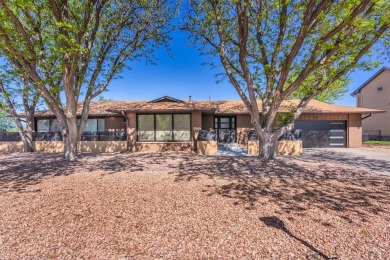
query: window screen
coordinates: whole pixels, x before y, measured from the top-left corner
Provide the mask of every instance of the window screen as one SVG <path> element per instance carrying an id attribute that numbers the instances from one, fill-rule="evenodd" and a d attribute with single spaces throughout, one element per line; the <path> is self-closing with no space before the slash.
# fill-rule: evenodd
<path id="1" fill-rule="evenodd" d="M 172 141 L 172 115 L 170 114 L 157 114 L 156 116 L 155 114 L 156 120 L 156 141 Z"/>
<path id="2" fill-rule="evenodd" d="M 57 119 L 43 119 L 45 120 L 39 119 L 41 120 L 37 120 L 37 132 L 60 132 L 60 126 Z M 105 119 L 103 118 L 91 118 L 93 119 L 88 119 L 87 124 L 84 130 L 84 132 L 97 132 L 97 131 L 101 132 L 105 131 Z M 77 125 L 81 124 L 80 123 L 80 119 L 77 119 Z"/>
<path id="3" fill-rule="evenodd" d="M 189 141 L 191 138 L 191 118 L 189 114 L 174 114 L 174 141 Z"/>
<path id="4" fill-rule="evenodd" d="M 98 127 L 97 131 L 102 132 L 106 131 L 105 130 L 105 119 L 103 118 L 99 118 L 98 121 Z"/>
<path id="5" fill-rule="evenodd" d="M 84 130 L 84 132 L 96 132 L 97 130 L 97 119 L 88 119 L 86 126 Z"/>
<path id="6" fill-rule="evenodd" d="M 156 141 L 161 142 L 184 141 L 191 141 L 191 118 L 190 114 L 152 114 L 150 115 L 138 115 L 138 141 Z"/>
<path id="7" fill-rule="evenodd" d="M 154 115 L 139 115 L 138 118 L 138 140 L 141 141 L 153 141 L 155 140 L 154 135 Z"/>
<path id="8" fill-rule="evenodd" d="M 50 130 L 50 120 L 48 119 L 46 120 L 37 120 L 37 132 L 49 132 Z"/>
<path id="9" fill-rule="evenodd" d="M 59 125 L 58 120 L 54 119 L 52 119 L 50 123 L 50 132 L 60 132 L 60 128 Z"/>

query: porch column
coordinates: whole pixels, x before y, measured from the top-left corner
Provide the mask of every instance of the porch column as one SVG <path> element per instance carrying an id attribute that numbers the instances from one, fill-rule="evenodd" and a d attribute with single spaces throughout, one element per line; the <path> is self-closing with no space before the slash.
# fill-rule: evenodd
<path id="1" fill-rule="evenodd" d="M 199 131 L 202 129 L 202 116 L 200 111 L 196 111 L 191 113 L 192 123 L 192 129 L 193 147 L 193 151 L 196 152 L 197 150 L 197 139 Z"/>
<path id="2" fill-rule="evenodd" d="M 348 114 L 348 118 L 347 139 L 348 144 L 347 147 L 350 148 L 358 148 L 362 147 L 362 122 L 361 118 L 362 114 Z"/>
<path id="3" fill-rule="evenodd" d="M 128 127 L 127 126 L 128 144 L 129 152 L 135 152 L 136 150 L 136 142 L 137 138 L 136 125 L 136 113 L 134 112 L 129 112 L 131 113 L 127 113 Z"/>

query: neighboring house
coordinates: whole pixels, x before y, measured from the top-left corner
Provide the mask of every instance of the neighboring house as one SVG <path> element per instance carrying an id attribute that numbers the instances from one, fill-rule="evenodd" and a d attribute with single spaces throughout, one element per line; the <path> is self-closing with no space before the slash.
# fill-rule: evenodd
<path id="1" fill-rule="evenodd" d="M 92 102 L 90 106 L 90 114 L 85 131 L 89 132 L 94 138 L 102 134 L 104 140 L 106 133 L 122 133 L 126 131 L 129 151 L 192 151 L 196 150 L 196 140 L 200 130 L 216 130 L 218 142 L 236 142 L 242 146 L 246 146 L 248 139 L 248 132 L 252 129 L 251 118 L 242 101 L 185 101 L 165 96 L 151 101 L 114 101 Z M 301 133 L 304 147 L 362 147 L 362 136 L 361 119 L 363 115 L 381 112 L 377 110 L 333 105 L 311 100 L 295 124 L 296 132 Z M 59 128 L 54 116 L 50 111 L 36 113 L 35 124 L 36 131 L 42 133 L 44 138 L 48 137 L 53 138 L 54 134 L 59 135 Z M 289 112 L 291 107 L 298 105 L 298 100 L 292 100 L 283 102 L 282 111 Z M 295 138 L 291 134 L 288 138 Z M 259 108 L 261 104 L 259 100 Z"/>
<path id="2" fill-rule="evenodd" d="M 362 123 L 363 129 L 363 140 L 375 139 L 380 140 L 390 140 L 390 67 L 383 67 L 351 94 L 356 97 L 356 103 L 357 107 L 362 107 L 376 109 L 385 111 L 385 113 L 381 113 L 371 117 L 370 115 L 363 119 Z"/>

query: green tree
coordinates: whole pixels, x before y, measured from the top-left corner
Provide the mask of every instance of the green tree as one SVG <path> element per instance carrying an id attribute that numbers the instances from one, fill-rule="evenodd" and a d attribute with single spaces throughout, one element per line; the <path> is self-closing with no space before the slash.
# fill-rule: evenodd
<path id="1" fill-rule="evenodd" d="M 363 55 L 368 55 L 382 37 L 389 36 L 389 2 L 385 0 L 347 0 L 343 1 L 317 0 L 298 1 L 280 0 L 230 1 L 208 0 L 190 0 L 183 29 L 190 32 L 195 43 L 199 45 L 204 54 L 219 58 L 221 64 L 227 77 L 243 101 L 251 116 L 252 123 L 261 140 L 260 156 L 267 159 L 274 158 L 276 140 L 293 128 L 293 124 L 311 99 L 328 93 L 337 92 L 338 87 L 345 81 L 352 70 L 358 68 L 370 68 L 373 64 L 369 59 L 362 59 Z M 291 116 L 281 124 L 277 121 L 282 102 L 299 96 L 300 100 L 298 105 L 291 106 Z M 385 50 L 378 48 L 379 57 Z M 257 104 L 257 99 L 262 100 Z"/>
<path id="2" fill-rule="evenodd" d="M 6 131 L 14 128 L 15 126 L 13 119 L 10 117 L 9 116 L 3 108 L 3 106 L 4 104 L 0 102 L 0 131 Z"/>
<path id="3" fill-rule="evenodd" d="M 12 70 L 12 66 L 6 64 L 0 68 L 0 101 L 2 105 L 2 109 L 6 112 L 10 120 L 14 120 L 13 124 L 17 129 L 23 143 L 23 152 L 33 152 L 34 150 L 32 134 L 34 130 L 34 117 L 37 106 L 40 100 L 40 94 L 26 82 L 20 79 L 17 72 Z M 18 110 L 24 114 L 25 124 L 22 123 L 21 115 Z"/>
<path id="4" fill-rule="evenodd" d="M 171 30 L 170 19 L 176 14 L 176 4 L 166 0 L 135 1 L 117 0 L 18 0 L 10 1 L 0 0 L 0 51 L 12 66 L 19 71 L 21 78 L 26 79 L 30 85 L 40 93 L 47 106 L 55 115 L 58 121 L 64 141 L 64 155 L 67 160 L 74 160 L 77 156 L 77 144 L 86 125 L 91 100 L 105 91 L 111 80 L 117 77 L 132 61 L 144 59 L 153 63 L 153 51 L 162 46 L 167 46 L 170 39 L 169 34 Z M 80 125 L 77 124 L 77 110 L 81 111 Z"/>
<path id="5" fill-rule="evenodd" d="M 100 95 L 98 99 L 99 103 L 100 102 L 115 101 L 113 99 L 109 98 L 105 98 L 104 96 Z"/>

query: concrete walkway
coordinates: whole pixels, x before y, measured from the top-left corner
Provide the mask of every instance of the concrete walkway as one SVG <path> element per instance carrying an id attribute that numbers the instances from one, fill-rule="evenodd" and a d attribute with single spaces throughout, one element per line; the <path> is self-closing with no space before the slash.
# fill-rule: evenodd
<path id="1" fill-rule="evenodd" d="M 337 148 L 323 148 L 319 149 L 313 148 L 305 148 L 303 157 L 325 159 L 335 161 L 366 170 L 389 176 L 390 176 L 390 153 L 381 151 L 367 151 L 363 149 L 347 148 L 349 149 Z"/>
<path id="2" fill-rule="evenodd" d="M 247 151 L 247 149 L 243 149 L 236 143 L 227 143 L 225 144 L 218 144 L 218 151 L 217 156 L 248 156 Z"/>

